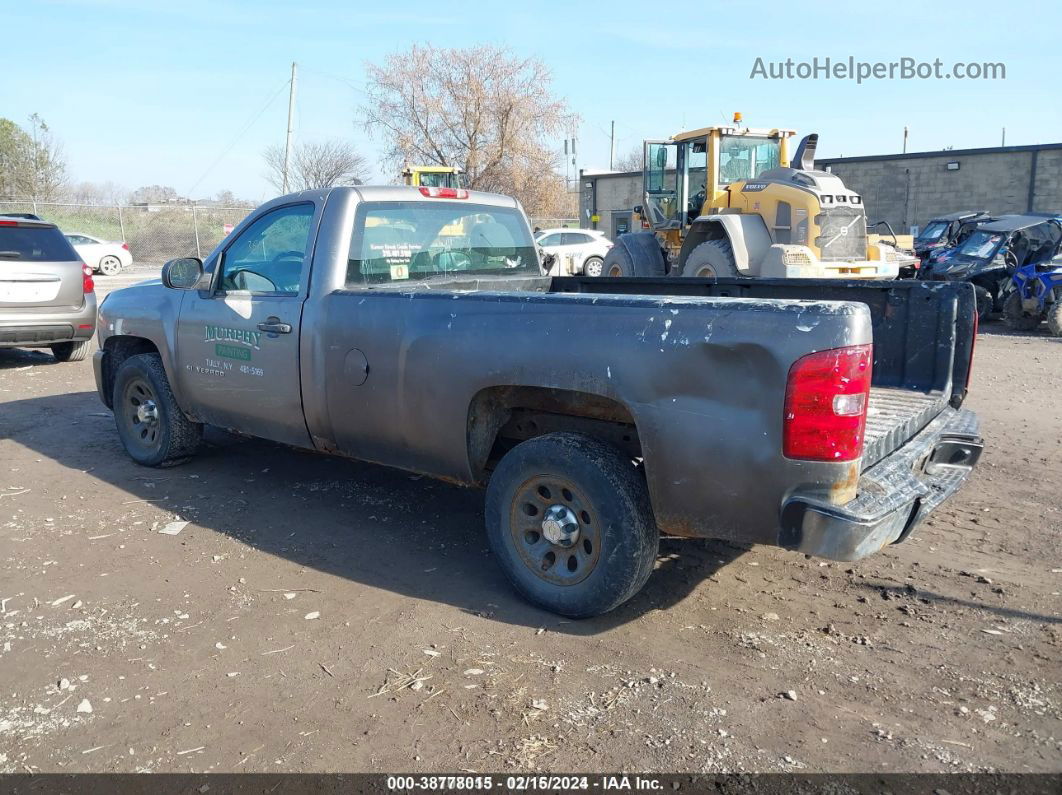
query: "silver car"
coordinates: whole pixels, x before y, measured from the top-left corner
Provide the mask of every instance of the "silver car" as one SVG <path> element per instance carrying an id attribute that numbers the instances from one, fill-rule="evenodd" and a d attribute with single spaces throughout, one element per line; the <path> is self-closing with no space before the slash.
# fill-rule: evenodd
<path id="1" fill-rule="evenodd" d="M 58 361 L 80 361 L 86 357 L 95 327 L 97 308 L 91 269 L 82 261 L 69 242 L 55 225 L 44 221 L 0 216 L 0 348 L 20 347 L 49 348 Z"/>

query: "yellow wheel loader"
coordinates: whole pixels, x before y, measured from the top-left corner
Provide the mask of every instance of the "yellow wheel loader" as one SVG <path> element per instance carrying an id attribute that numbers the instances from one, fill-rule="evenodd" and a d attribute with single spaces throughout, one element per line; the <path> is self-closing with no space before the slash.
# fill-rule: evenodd
<path id="1" fill-rule="evenodd" d="M 739 113 L 731 126 L 707 127 L 679 134 L 666 141 L 644 141 L 643 205 L 634 208 L 645 231 L 619 235 L 605 259 L 602 272 L 608 276 L 661 276 L 702 277 L 895 279 L 898 272 L 898 253 L 885 243 L 868 243 L 866 217 L 860 196 L 847 188 L 836 175 L 813 168 L 817 134 L 808 135 L 801 141 L 791 164 L 787 147 L 794 130 L 741 128 Z"/>
<path id="2" fill-rule="evenodd" d="M 459 189 L 463 187 L 461 177 L 461 168 L 449 166 L 420 166 L 407 166 L 402 173 L 403 184 L 413 186 L 420 186 L 442 188 L 452 188 Z"/>

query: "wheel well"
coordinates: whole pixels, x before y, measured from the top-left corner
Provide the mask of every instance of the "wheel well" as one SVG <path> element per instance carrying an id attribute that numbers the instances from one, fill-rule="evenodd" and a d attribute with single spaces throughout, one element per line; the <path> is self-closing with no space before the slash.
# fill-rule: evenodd
<path id="1" fill-rule="evenodd" d="M 107 406 L 112 409 L 112 398 L 114 379 L 122 363 L 131 356 L 147 353 L 159 354 L 157 346 L 151 341 L 144 338 L 121 335 L 116 335 L 107 339 L 103 349 L 106 354 L 103 360 L 102 378 L 104 387 L 103 396 Z"/>
<path id="2" fill-rule="evenodd" d="M 610 398 L 580 391 L 520 386 L 500 386 L 481 390 L 472 400 L 468 414 L 467 439 L 470 465 L 475 479 L 480 482 L 505 453 L 521 441 L 559 431 L 577 432 L 596 437 L 615 445 L 629 454 L 632 459 L 641 457 L 641 446 L 634 418 L 623 404 Z"/>
<path id="3" fill-rule="evenodd" d="M 684 240 L 677 260 L 672 264 L 670 272 L 680 275 L 691 252 L 701 243 L 712 240 L 728 240 L 727 232 L 721 223 L 713 222 L 694 222 L 690 227 Z"/>

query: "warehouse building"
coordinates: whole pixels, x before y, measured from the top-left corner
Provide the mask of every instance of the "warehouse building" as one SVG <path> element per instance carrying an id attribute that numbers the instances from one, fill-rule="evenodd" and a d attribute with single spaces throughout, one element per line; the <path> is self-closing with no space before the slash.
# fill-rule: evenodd
<path id="1" fill-rule="evenodd" d="M 820 159 L 815 165 L 840 177 L 848 187 L 862 194 L 869 222 L 888 221 L 899 234 L 922 225 L 932 216 L 963 210 L 984 210 L 996 214 L 1036 211 L 1062 213 L 1062 143 Z M 631 229 L 633 207 L 642 203 L 642 180 L 640 172 L 583 173 L 580 184 L 580 222 L 583 227 L 599 228 L 612 237 Z"/>

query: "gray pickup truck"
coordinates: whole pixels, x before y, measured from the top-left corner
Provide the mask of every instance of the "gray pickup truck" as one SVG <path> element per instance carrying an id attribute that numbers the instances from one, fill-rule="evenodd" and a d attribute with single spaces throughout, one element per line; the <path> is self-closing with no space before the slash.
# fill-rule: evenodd
<path id="1" fill-rule="evenodd" d="M 512 198 L 451 188 L 357 187 L 305 192 L 276 199 L 252 212 L 207 258 L 167 262 L 160 280 L 113 292 L 101 305 L 94 367 L 100 398 L 113 410 L 120 439 L 134 460 L 149 467 L 177 463 L 194 454 L 205 423 L 277 442 L 410 470 L 457 484 L 486 487 L 486 525 L 491 548 L 511 582 L 529 601 L 567 616 L 586 617 L 613 609 L 639 591 L 653 569 L 660 533 L 774 545 L 835 560 L 855 560 L 905 538 L 917 523 L 961 485 L 982 452 L 975 416 L 963 409 L 976 331 L 974 294 L 969 285 L 940 283 L 554 278 L 544 276 L 526 217 Z"/>

